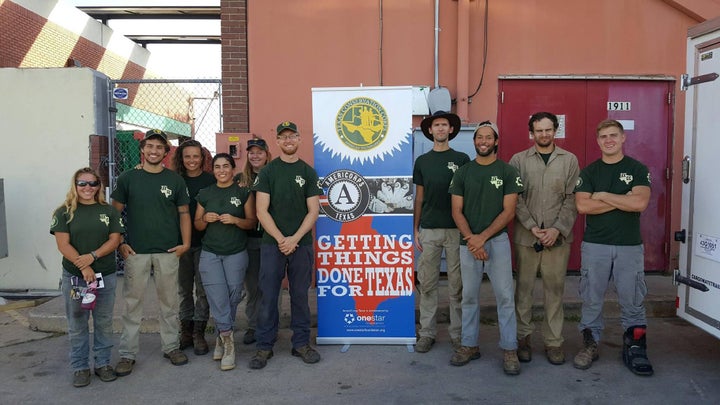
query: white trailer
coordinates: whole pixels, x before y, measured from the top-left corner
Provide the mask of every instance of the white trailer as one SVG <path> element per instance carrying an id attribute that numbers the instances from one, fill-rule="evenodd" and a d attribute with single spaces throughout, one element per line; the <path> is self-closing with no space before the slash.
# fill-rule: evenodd
<path id="1" fill-rule="evenodd" d="M 679 258 L 679 269 L 675 271 L 675 280 L 678 285 L 678 315 L 720 339 L 720 180 L 720 109 L 720 80 L 716 80 L 720 71 L 720 17 L 691 28 L 688 32 L 687 63 L 688 74 L 683 75 L 681 85 L 686 94 L 684 156 L 682 169 L 683 173 L 681 230 L 675 233 L 675 240 L 682 243 Z"/>

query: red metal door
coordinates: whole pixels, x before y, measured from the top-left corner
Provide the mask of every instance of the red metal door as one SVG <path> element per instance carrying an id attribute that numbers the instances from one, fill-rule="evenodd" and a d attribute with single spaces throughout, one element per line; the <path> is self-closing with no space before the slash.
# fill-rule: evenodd
<path id="1" fill-rule="evenodd" d="M 507 162 L 514 153 L 532 146 L 527 124 L 530 115 L 539 111 L 548 111 L 557 114 L 561 122 L 556 141 L 559 146 L 576 154 L 581 169 L 601 156 L 595 138 L 595 129 L 598 123 L 607 118 L 617 119 L 634 129 L 626 129 L 627 137 L 625 152 L 649 166 L 653 180 L 653 191 L 649 207 L 642 216 L 641 222 L 646 258 L 646 271 L 665 271 L 669 260 L 665 251 L 668 236 L 669 208 L 668 181 L 665 173 L 669 163 L 670 128 L 672 128 L 670 104 L 667 103 L 668 93 L 673 91 L 674 82 L 662 81 L 559 79 L 500 79 L 500 96 L 498 114 L 498 123 L 501 134 L 499 146 L 499 157 Z M 580 245 L 585 224 L 585 216 L 579 216 L 574 227 L 575 241 L 572 246 L 568 269 L 580 270 Z M 607 104 L 614 101 L 623 104 Z"/>

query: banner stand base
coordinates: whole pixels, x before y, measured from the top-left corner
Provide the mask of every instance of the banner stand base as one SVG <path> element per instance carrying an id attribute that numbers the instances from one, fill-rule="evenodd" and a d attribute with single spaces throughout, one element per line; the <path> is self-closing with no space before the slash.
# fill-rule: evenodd
<path id="1" fill-rule="evenodd" d="M 343 345 L 340 351 L 342 353 L 346 353 L 349 349 L 351 345 L 350 344 L 347 344 Z"/>
<path id="2" fill-rule="evenodd" d="M 414 351 L 415 353 L 414 346 L 410 344 L 406 344 L 408 345 L 406 346 L 409 353 L 414 353 Z"/>

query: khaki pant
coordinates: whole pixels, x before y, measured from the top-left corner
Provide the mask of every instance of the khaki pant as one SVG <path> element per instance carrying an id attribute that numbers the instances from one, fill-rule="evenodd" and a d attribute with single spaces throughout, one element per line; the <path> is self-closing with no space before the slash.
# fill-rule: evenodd
<path id="1" fill-rule="evenodd" d="M 150 277 L 151 265 L 154 272 L 154 281 L 160 307 L 160 314 L 159 321 L 162 350 L 165 354 L 179 347 L 178 333 L 179 327 L 178 310 L 179 306 L 178 283 L 178 257 L 173 253 L 153 253 L 129 255 L 125 262 L 125 268 L 123 290 L 123 296 L 125 303 L 125 312 L 122 318 L 123 322 L 123 332 L 120 340 L 119 351 L 120 357 L 134 359 L 139 351 L 139 332 L 143 309 L 143 300 Z"/>
<path id="2" fill-rule="evenodd" d="M 535 252 L 533 247 L 515 245 L 517 270 L 518 274 L 515 296 L 517 325 L 517 335 L 520 340 L 533 332 L 534 327 L 532 321 L 533 292 L 537 272 L 540 271 L 542 277 L 544 301 L 544 318 L 542 326 L 544 341 L 546 346 L 559 347 L 563 342 L 562 332 L 564 318 L 563 297 L 566 273 L 570 250 L 570 244 L 566 243 L 558 247 L 546 248 L 540 252 Z"/>
<path id="3" fill-rule="evenodd" d="M 436 338 L 436 324 L 438 301 L 438 285 L 440 269 L 441 256 L 444 248 L 446 257 L 448 284 L 450 321 L 449 332 L 451 339 L 457 339 L 461 338 L 462 316 L 461 302 L 462 298 L 462 280 L 460 270 L 459 248 L 460 234 L 458 230 L 453 228 L 444 228 L 440 229 L 420 229 L 419 241 L 423 249 L 418 260 L 417 271 L 419 285 L 418 290 L 420 297 L 419 309 L 420 313 L 420 327 L 419 336 Z"/>

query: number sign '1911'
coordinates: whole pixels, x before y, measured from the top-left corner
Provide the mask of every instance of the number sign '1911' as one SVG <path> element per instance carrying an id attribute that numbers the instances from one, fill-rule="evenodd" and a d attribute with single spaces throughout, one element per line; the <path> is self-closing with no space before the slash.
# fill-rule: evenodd
<path id="1" fill-rule="evenodd" d="M 607 102 L 607 110 L 610 111 L 630 111 L 631 109 L 631 103 L 626 101 L 611 101 Z"/>

